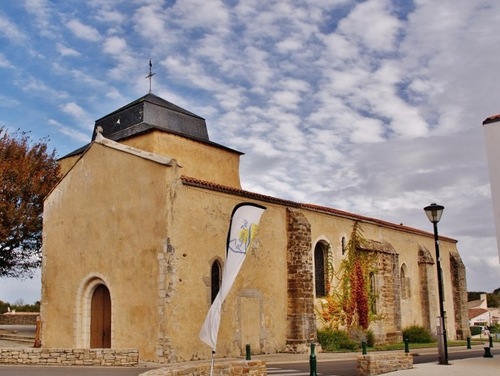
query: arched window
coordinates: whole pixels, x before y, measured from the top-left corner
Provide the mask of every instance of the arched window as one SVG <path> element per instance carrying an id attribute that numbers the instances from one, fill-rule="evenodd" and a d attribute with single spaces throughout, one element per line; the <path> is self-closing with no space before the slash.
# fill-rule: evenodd
<path id="1" fill-rule="evenodd" d="M 407 266 L 404 264 L 402 264 L 400 272 L 401 297 L 403 299 L 409 299 L 410 297 L 410 281 L 408 275 Z"/>
<path id="2" fill-rule="evenodd" d="M 211 272 L 211 304 L 214 301 L 220 289 L 221 283 L 222 273 L 221 264 L 216 260 L 212 263 Z"/>
<path id="3" fill-rule="evenodd" d="M 327 295 L 326 287 L 327 285 L 326 281 L 327 275 L 327 253 L 328 251 L 327 244 L 322 242 L 318 242 L 315 247 L 314 254 L 315 285 L 315 291 L 316 297 L 322 297 Z"/>

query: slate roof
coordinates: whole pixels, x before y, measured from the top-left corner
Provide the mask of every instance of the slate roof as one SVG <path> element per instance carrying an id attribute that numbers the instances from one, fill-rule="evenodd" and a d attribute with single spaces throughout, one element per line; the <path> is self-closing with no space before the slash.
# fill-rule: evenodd
<path id="1" fill-rule="evenodd" d="M 116 141 L 122 140 L 155 130 L 171 133 L 197 141 L 241 154 L 243 153 L 210 141 L 208 133 L 205 119 L 172 103 L 151 93 L 149 93 L 144 96 L 122 107 L 95 121 L 94 130 L 90 141 L 94 141 L 97 133 L 96 130 L 100 128 L 103 137 Z M 82 153 L 88 148 L 88 144 L 62 157 L 61 159 Z"/>
<path id="2" fill-rule="evenodd" d="M 137 134 L 153 128 L 173 132 L 189 137 L 205 141 L 209 140 L 205 119 L 151 93 L 150 93 L 124 106 L 101 118 L 96 120 L 93 133 L 92 140 L 94 140 L 97 127 L 102 127 L 102 136 L 116 141 L 133 136 Z"/>

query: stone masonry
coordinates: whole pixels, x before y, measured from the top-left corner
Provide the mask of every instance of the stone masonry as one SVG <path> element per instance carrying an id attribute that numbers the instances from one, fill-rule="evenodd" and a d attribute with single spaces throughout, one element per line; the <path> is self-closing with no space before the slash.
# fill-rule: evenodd
<path id="1" fill-rule="evenodd" d="M 464 265 L 458 253 L 454 254 L 450 254 L 450 267 L 453 292 L 453 299 L 455 315 L 454 320 L 457 339 L 466 339 L 470 334 L 469 324 L 467 319 L 468 315 L 467 299 L 466 270 Z"/>
<path id="2" fill-rule="evenodd" d="M 409 369 L 413 368 L 413 356 L 408 353 L 391 353 L 387 354 L 371 354 L 358 356 L 357 363 L 358 376 L 372 376 L 390 372 Z"/>
<path id="3" fill-rule="evenodd" d="M 433 327 L 434 322 L 434 318 L 431 314 L 431 312 L 437 312 L 431 306 L 434 301 L 433 296 L 433 292 L 430 287 L 433 280 L 432 278 L 434 261 L 429 251 L 424 247 L 420 247 L 418 255 L 419 275 L 420 294 L 422 309 L 423 327 L 434 333 L 436 331 Z"/>
<path id="4" fill-rule="evenodd" d="M 0 315 L 0 325 L 36 325 L 36 320 L 40 313 L 36 312 L 24 312 L 20 313 L 7 313 Z"/>
<path id="5" fill-rule="evenodd" d="M 307 352 L 309 343 L 316 340 L 316 319 L 314 311 L 313 261 L 311 253 L 311 226 L 303 214 L 298 211 L 288 208 L 287 211 L 287 234 L 288 238 L 287 247 L 287 263 L 288 279 L 287 283 L 288 301 L 287 317 L 288 323 L 288 330 L 286 346 L 286 351 L 293 352 Z"/>
<path id="6" fill-rule="evenodd" d="M 401 314 L 399 266 L 399 257 L 392 245 L 386 242 L 367 240 L 363 246 L 358 250 L 365 252 L 375 252 L 377 273 L 375 274 L 376 314 L 380 319 L 373 321 L 373 328 L 377 343 L 390 343 L 397 342 L 402 340 L 401 322 Z"/>
<path id="7" fill-rule="evenodd" d="M 137 366 L 139 358 L 139 353 L 137 349 L 67 349 L 45 348 L 0 348 L 0 364 L 45 365 L 76 366 Z"/>

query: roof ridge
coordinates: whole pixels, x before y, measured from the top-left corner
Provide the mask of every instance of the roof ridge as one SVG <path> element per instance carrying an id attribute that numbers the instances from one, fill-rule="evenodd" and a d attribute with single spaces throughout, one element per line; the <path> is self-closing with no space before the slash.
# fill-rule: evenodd
<path id="1" fill-rule="evenodd" d="M 301 203 L 252 192 L 237 188 L 225 186 L 220 184 L 202 180 L 197 178 L 182 175 L 181 178 L 182 182 L 188 185 L 211 189 L 213 190 L 240 195 L 245 197 L 304 209 L 309 210 L 326 213 L 364 222 L 373 223 L 389 228 L 396 229 L 403 232 L 414 233 L 430 237 L 434 237 L 434 234 L 426 231 L 400 224 L 400 225 L 390 222 L 371 217 L 360 215 L 337 209 L 313 204 Z M 457 240 L 445 236 L 439 235 L 439 238 L 445 240 L 457 243 Z"/>

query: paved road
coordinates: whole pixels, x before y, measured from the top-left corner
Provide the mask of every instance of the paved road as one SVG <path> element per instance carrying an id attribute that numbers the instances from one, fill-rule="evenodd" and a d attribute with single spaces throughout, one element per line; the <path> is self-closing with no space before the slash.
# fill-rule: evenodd
<path id="1" fill-rule="evenodd" d="M 316 369 L 318 376 L 356 376 L 357 372 L 356 368 L 357 362 L 354 358 L 343 360 L 318 361 Z M 273 376 L 308 376 L 310 372 L 309 362 L 280 363 L 267 362 L 268 375 Z M 450 352 L 449 357 L 450 361 L 471 358 L 481 358 L 485 351 L 478 349 L 458 351 Z M 414 353 L 414 364 L 433 363 L 437 363 L 437 353 L 421 353 L 423 354 Z M 496 348 L 491 350 L 495 357 L 500 356 L 500 349 Z"/>
<path id="2" fill-rule="evenodd" d="M 145 365 L 136 367 L 68 367 L 34 366 L 0 365 L 0 376 L 64 376 L 68 375 L 83 376 L 136 376 L 154 368 L 154 365 Z M 322 355 L 318 355 L 317 370 L 319 376 L 356 376 L 356 362 L 355 357 L 351 354 L 344 357 L 347 359 L 338 358 L 334 360 L 320 360 Z M 303 357 L 298 362 L 296 358 L 287 358 L 290 362 L 274 362 L 270 359 L 266 359 L 267 363 L 268 375 L 305 376 L 309 375 L 309 364 L 308 357 Z M 450 360 L 461 359 L 473 357 L 482 357 L 484 351 L 479 347 L 475 347 L 471 350 L 453 349 L 450 353 Z M 436 362 L 436 354 L 434 349 L 430 354 L 428 351 L 422 351 L 419 355 L 417 351 L 411 351 L 414 355 L 414 363 Z M 491 350 L 495 357 L 500 357 L 500 348 L 495 348 Z M 3 347 L 12 347 L 13 342 L 6 341 L 9 346 Z M 26 347 L 26 344 L 19 344 L 19 346 Z M 0 349 L 2 346 L 2 341 L 0 341 Z"/>
<path id="3" fill-rule="evenodd" d="M 65 376 L 69 375 L 82 376 L 135 376 L 152 369 L 151 368 L 131 367 L 61 367 L 39 366 L 26 366 L 4 365 L 0 365 L 0 375 L 5 376 Z"/>

